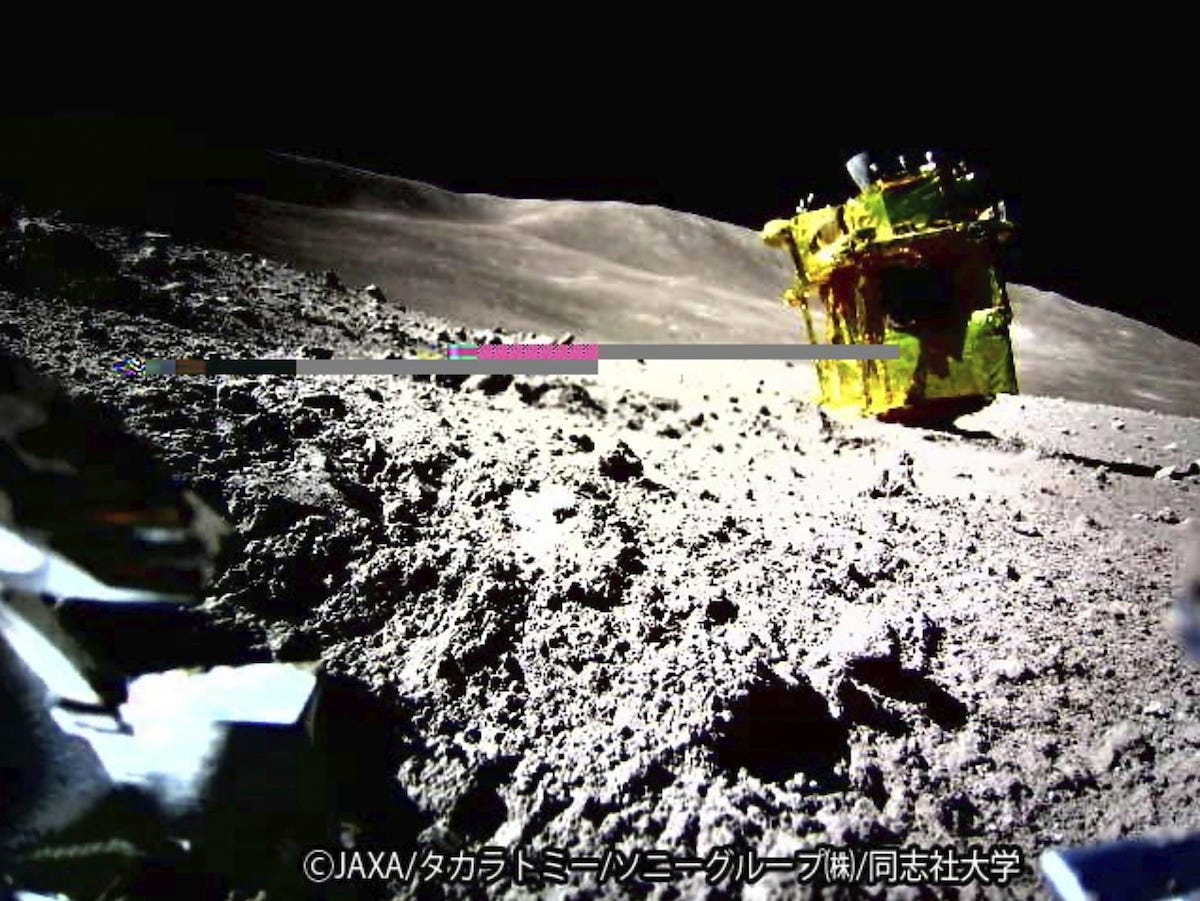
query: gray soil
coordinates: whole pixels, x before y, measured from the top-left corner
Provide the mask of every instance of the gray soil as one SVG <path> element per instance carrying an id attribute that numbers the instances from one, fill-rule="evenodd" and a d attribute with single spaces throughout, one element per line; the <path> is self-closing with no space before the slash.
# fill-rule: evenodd
<path id="1" fill-rule="evenodd" d="M 131 431 L 152 441 L 172 470 L 230 516 L 239 537 L 203 609 L 211 630 L 248 658 L 323 659 L 331 673 L 365 689 L 394 741 L 385 754 L 361 752 L 394 778 L 397 799 L 411 814 L 393 829 L 392 843 L 558 847 L 575 854 L 659 848 L 691 856 L 737 841 L 774 856 L 819 844 L 1017 845 L 1026 856 L 1023 874 L 1005 889 L 874 889 L 875 897 L 1032 897 L 1040 892 L 1033 863 L 1041 849 L 1169 828 L 1200 828 L 1197 676 L 1163 627 L 1184 527 L 1200 495 L 1200 420 L 1033 396 L 1006 397 L 947 432 L 829 419 L 804 400 L 809 371 L 779 362 L 714 371 L 699 365 L 606 364 L 594 378 L 122 378 L 111 367 L 118 357 L 382 356 L 448 340 L 551 340 L 448 322 L 262 258 L 77 226 L 116 268 L 98 291 L 96 259 L 80 262 L 80 279 L 22 283 L 0 293 L 0 344 L 122 415 Z M 837 897 L 774 874 L 749 887 L 707 885 L 703 872 L 664 883 L 603 887 L 579 875 L 555 897 Z M 545 894 L 503 882 L 488 894 L 512 899 Z M 445 886 L 421 897 L 468 895 L 471 889 Z"/>

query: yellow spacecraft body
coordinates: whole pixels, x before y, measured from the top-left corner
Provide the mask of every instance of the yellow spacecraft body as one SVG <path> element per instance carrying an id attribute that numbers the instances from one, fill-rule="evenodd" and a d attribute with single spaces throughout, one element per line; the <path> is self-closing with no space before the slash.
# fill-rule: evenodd
<path id="1" fill-rule="evenodd" d="M 894 421 L 923 422 L 947 420 L 982 408 L 999 393 L 1018 393 L 1009 329 L 1012 313 L 998 257 L 1014 231 L 1001 205 L 983 198 L 974 173 L 964 165 L 933 162 L 909 169 L 903 160 L 886 176 L 862 153 L 846 164 L 861 192 L 841 205 L 808 210 L 801 206 L 794 218 L 769 222 L 761 234 L 766 244 L 789 251 L 798 275 L 783 299 L 802 313 L 810 342 L 836 344 L 885 344 L 899 346 L 898 360 L 825 360 L 816 362 L 821 405 Z M 825 337 L 817 336 L 810 302 L 818 299 L 825 315 Z"/>

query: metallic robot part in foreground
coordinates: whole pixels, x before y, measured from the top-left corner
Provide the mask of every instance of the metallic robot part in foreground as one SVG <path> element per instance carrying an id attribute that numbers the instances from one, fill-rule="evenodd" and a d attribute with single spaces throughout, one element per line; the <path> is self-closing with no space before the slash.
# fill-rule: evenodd
<path id="1" fill-rule="evenodd" d="M 934 161 L 931 154 L 921 167 L 875 165 L 866 154 L 858 154 L 846 166 L 861 193 L 842 204 L 810 210 L 802 203 L 793 219 L 768 222 L 761 235 L 769 246 L 788 250 L 798 275 L 783 299 L 801 312 L 810 342 L 819 342 L 809 301 L 819 299 L 825 315 L 825 344 L 891 344 L 901 348 L 898 360 L 817 361 L 821 405 L 900 422 L 942 421 L 983 408 L 996 394 L 1018 392 L 1009 330 L 1012 314 L 998 260 L 1013 231 L 1002 205 L 984 197 L 975 174 L 962 165 Z"/>
<path id="2" fill-rule="evenodd" d="M 61 602 L 90 606 L 95 618 L 116 607 L 175 611 L 198 602 L 230 527 L 197 497 L 177 486 L 148 450 L 96 410 L 70 397 L 22 362 L 0 352 L 0 721 L 4 816 L 0 818 L 0 898 L 7 898 L 5 882 L 27 889 L 93 898 L 138 862 L 186 859 L 186 867 L 235 879 L 257 879 L 277 863 L 280 842 L 321 841 L 328 811 L 318 748 L 320 679 L 316 664 L 261 664 L 129 674 L 93 648 L 60 617 Z M 146 637 L 128 634 L 134 644 Z"/>

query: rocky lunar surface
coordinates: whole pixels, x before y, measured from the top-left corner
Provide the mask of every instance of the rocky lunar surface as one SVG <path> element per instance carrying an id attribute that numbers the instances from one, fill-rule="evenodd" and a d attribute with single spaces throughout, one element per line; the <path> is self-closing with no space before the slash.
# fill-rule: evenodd
<path id="1" fill-rule="evenodd" d="M 1200 488 L 1200 423 L 1196 419 L 1033 396 L 1006 397 L 947 432 L 829 419 L 804 400 L 805 370 L 779 362 L 718 370 L 698 364 L 604 364 L 597 378 L 121 378 L 111 367 L 118 357 L 386 356 L 445 341 L 550 340 L 414 312 L 402 298 L 258 258 L 115 229 L 29 223 L 4 235 L 6 287 L 0 290 L 0 342 L 117 412 L 237 527 L 237 542 L 203 609 L 211 658 L 323 659 L 330 672 L 367 689 L 388 742 L 362 746 L 362 761 L 394 776 L 397 797 L 379 805 L 391 844 L 558 846 L 574 853 L 658 848 L 698 856 L 737 840 L 774 856 L 822 844 L 1017 844 L 1027 856 L 1023 876 L 993 897 L 1037 894 L 1033 858 L 1044 847 L 1200 824 L 1194 799 L 1200 770 L 1200 682 L 1163 627 L 1181 538 Z M 818 892 L 779 875 L 746 887 L 707 884 L 703 872 L 665 883 L 606 887 L 577 876 L 556 897 L 786 898 Z M 874 889 L 873 897 L 972 897 L 973 890 Z M 125 631 L 125 655 L 151 665 L 136 630 Z M 543 892 L 502 882 L 489 894 L 516 899 Z M 426 888 L 422 897 L 471 895 L 470 888 Z"/>

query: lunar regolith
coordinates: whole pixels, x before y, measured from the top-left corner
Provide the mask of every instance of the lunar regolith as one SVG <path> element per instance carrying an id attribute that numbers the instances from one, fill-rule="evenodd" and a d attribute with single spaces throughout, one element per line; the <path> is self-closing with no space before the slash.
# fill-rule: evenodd
<path id="1" fill-rule="evenodd" d="M 371 717 L 393 740 L 358 749 L 395 787 L 374 811 L 391 846 L 525 846 L 580 854 L 657 849 L 699 857 L 732 842 L 775 856 L 818 845 L 1017 845 L 1025 857 L 1020 875 L 1004 889 L 871 888 L 871 897 L 1032 897 L 1039 892 L 1034 862 L 1040 849 L 1168 828 L 1197 828 L 1198 680 L 1164 625 L 1183 532 L 1200 492 L 1199 349 L 1133 322 L 1018 286 L 1016 349 L 1024 389 L 944 432 L 825 417 L 807 402 L 812 377 L 805 366 L 604 363 L 597 377 L 124 378 L 111 370 L 118 357 L 385 356 L 444 341 L 547 340 L 570 328 L 581 340 L 778 341 L 802 332 L 777 299 L 788 273 L 747 231 L 659 209 L 466 197 L 336 170 L 347 193 L 331 198 L 246 198 L 240 252 L 109 228 L 64 225 L 79 249 L 77 274 L 12 282 L 0 292 L 0 341 L 79 392 L 122 414 L 129 430 L 154 442 L 170 469 L 228 515 L 239 536 L 203 610 L 213 657 L 320 659 L 372 698 Z M 577 874 L 556 897 L 773 898 L 841 896 L 774 873 L 750 885 L 710 884 L 703 872 L 620 886 Z M 154 654 L 129 630 L 116 643 L 132 666 L 152 667 Z M 431 895 L 400 887 L 399 897 L 473 897 L 480 889 L 444 884 Z M 503 880 L 486 894 L 515 900 L 547 893 Z"/>

